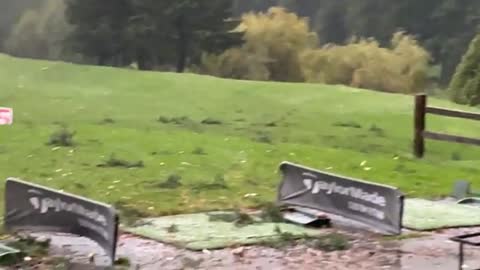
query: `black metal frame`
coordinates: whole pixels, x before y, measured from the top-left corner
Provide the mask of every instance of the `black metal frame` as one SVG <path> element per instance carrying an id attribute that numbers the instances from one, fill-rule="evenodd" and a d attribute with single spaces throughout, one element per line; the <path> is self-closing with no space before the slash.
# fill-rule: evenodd
<path id="1" fill-rule="evenodd" d="M 480 247 L 480 239 L 478 242 L 467 240 L 470 238 L 476 237 L 480 237 L 480 233 L 473 233 L 471 234 L 467 234 L 454 237 L 453 237 L 449 239 L 453 241 L 459 243 L 459 270 L 463 270 L 464 258 L 464 246 L 467 245 L 478 247 Z M 476 269 L 480 270 L 480 268 Z"/>

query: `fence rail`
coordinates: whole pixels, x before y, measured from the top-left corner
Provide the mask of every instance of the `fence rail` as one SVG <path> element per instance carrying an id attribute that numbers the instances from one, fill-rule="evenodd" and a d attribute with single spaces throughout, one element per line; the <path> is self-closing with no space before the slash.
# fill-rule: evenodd
<path id="1" fill-rule="evenodd" d="M 415 95 L 415 104 L 414 121 L 415 125 L 414 134 L 414 153 L 416 157 L 421 158 L 425 155 L 425 139 L 429 139 L 443 141 L 480 146 L 480 139 L 459 136 L 427 131 L 426 130 L 426 115 L 430 114 L 448 117 L 459 118 L 474 120 L 480 120 L 480 113 L 476 113 L 435 107 L 431 107 L 427 106 L 427 95 L 423 94 Z"/>

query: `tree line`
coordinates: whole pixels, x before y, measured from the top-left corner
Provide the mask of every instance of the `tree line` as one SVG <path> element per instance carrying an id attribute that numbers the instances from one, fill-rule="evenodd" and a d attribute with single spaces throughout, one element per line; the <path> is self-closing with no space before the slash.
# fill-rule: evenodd
<path id="1" fill-rule="evenodd" d="M 164 0 L 160 1 L 150 0 L 45 0 L 44 4 L 34 9 L 25 11 L 11 29 L 9 38 L 4 42 L 5 50 L 14 55 L 36 58 L 67 59 L 81 55 L 84 62 L 101 65 L 124 66 L 134 62 L 143 70 L 150 70 L 157 66 L 174 63 L 178 72 L 183 72 L 187 65 L 198 61 L 201 52 L 218 52 L 240 41 L 239 36 L 228 32 L 235 26 L 228 20 L 232 18 L 232 2 L 227 0 L 200 1 L 196 0 Z"/>
<path id="2" fill-rule="evenodd" d="M 296 81 L 347 82 L 352 85 L 364 86 L 367 77 L 373 77 L 370 73 L 383 71 L 419 82 L 425 79 L 433 79 L 447 87 L 471 41 L 475 37 L 480 17 L 480 2 L 473 0 L 361 0 L 155 0 L 43 0 L 0 0 L 0 43 L 3 51 L 17 56 L 50 59 L 102 65 L 123 66 L 134 65 L 141 70 L 162 69 L 172 69 L 182 73 L 185 69 L 205 72 L 220 67 L 225 68 L 223 76 Z M 309 38 L 314 34 L 314 45 L 309 44 L 282 59 L 277 58 L 284 53 L 271 46 L 271 52 L 266 53 L 265 48 L 252 40 L 252 22 L 250 18 L 250 35 L 245 27 L 249 21 L 243 16 L 250 13 L 281 17 L 278 13 L 268 15 L 269 8 L 282 7 L 305 21 Z M 341 62 L 341 57 L 334 54 L 351 53 L 361 58 L 365 50 L 366 46 L 372 50 L 383 49 L 382 59 L 394 62 L 409 70 L 399 70 L 393 67 L 374 68 L 373 64 L 359 61 L 347 64 Z M 411 61 L 419 61 L 418 65 L 401 62 L 399 47 L 395 50 L 392 38 L 399 33 L 403 33 L 410 44 L 417 54 Z M 370 82 L 366 86 L 379 89 L 406 88 L 395 80 L 388 82 Z M 325 61 L 335 62 L 342 75 L 335 76 L 318 67 Z M 291 65 L 291 70 L 276 70 L 275 60 Z M 310 60 L 306 55 L 306 49 L 318 49 L 326 46 L 336 46 L 334 50 L 310 51 Z M 295 68 L 295 62 L 301 61 L 301 67 Z M 228 72 L 227 64 L 236 65 Z M 255 37 L 265 41 L 265 35 Z M 263 50 L 261 57 L 257 57 L 259 50 Z M 354 73 L 348 65 L 354 65 Z M 429 67 L 423 68 L 426 60 Z"/>

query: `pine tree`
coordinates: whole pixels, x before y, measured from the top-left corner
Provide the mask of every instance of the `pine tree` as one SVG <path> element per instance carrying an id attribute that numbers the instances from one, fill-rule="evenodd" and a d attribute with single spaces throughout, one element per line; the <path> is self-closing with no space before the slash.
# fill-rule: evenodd
<path id="1" fill-rule="evenodd" d="M 95 59 L 97 65 L 116 65 L 115 60 L 125 55 L 127 43 L 124 30 L 126 28 L 131 11 L 130 0 L 104 0 L 100 1 L 92 0 L 66 0 L 67 6 L 66 15 L 68 22 L 75 27 L 68 39 L 68 46 L 78 53 L 90 58 Z"/>
<path id="2" fill-rule="evenodd" d="M 241 42 L 241 36 L 231 32 L 235 26 L 228 20 L 233 18 L 233 1 L 229 0 L 171 0 L 170 4 L 167 10 L 166 16 L 171 18 L 173 24 L 169 31 L 173 31 L 173 36 L 176 43 L 176 56 L 177 54 L 176 68 L 177 72 L 183 72 L 188 62 L 199 62 L 202 51 L 209 52 L 220 52 Z"/>
<path id="3" fill-rule="evenodd" d="M 473 106 L 480 104 L 480 33 L 472 41 L 467 51 L 457 69 L 450 84 L 449 89 L 452 95 L 452 100 L 461 104 L 467 104 Z"/>

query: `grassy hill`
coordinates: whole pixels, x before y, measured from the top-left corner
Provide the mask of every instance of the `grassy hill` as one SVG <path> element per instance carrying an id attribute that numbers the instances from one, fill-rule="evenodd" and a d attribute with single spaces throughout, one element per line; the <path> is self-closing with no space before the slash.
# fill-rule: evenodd
<path id="1" fill-rule="evenodd" d="M 286 160 L 345 175 L 397 186 L 410 197 L 433 197 L 448 194 L 454 181 L 458 179 L 469 179 L 480 188 L 480 148 L 428 141 L 426 160 L 415 160 L 411 154 L 413 98 L 339 86 L 236 81 L 196 75 L 146 72 L 17 59 L 0 54 L 0 106 L 12 106 L 16 113 L 14 126 L 0 127 L 0 178 L 16 177 L 108 202 L 128 204 L 151 215 L 216 208 L 253 205 L 260 201 L 273 200 L 280 179 L 276 171 L 279 163 Z M 435 117 L 428 118 L 429 129 L 469 136 L 480 137 L 480 123 Z M 75 133 L 75 146 L 58 148 L 47 144 L 52 133 L 63 125 Z M 111 159 L 112 153 L 115 158 L 132 162 L 143 161 L 144 168 L 130 168 L 98 166 L 110 160 L 111 165 L 123 165 Z M 447 101 L 434 100 L 435 105 L 455 107 Z M 259 194 L 255 199 L 243 197 L 248 193 Z"/>

